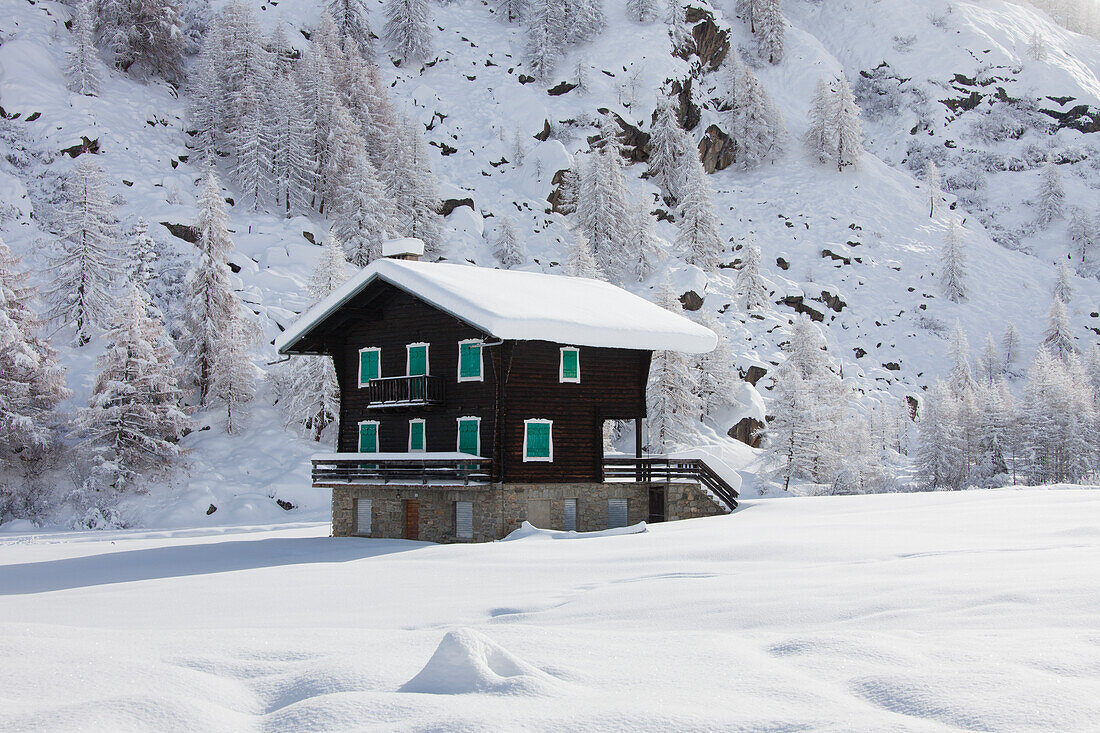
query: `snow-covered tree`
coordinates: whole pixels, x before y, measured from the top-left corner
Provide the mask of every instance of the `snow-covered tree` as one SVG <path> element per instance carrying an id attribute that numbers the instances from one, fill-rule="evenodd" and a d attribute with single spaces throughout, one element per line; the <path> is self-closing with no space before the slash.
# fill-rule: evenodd
<path id="1" fill-rule="evenodd" d="M 807 129 L 804 136 L 804 143 L 811 154 L 819 163 L 828 163 L 833 161 L 835 154 L 835 146 L 832 141 L 832 134 L 830 126 L 831 112 L 834 105 L 835 91 L 822 77 L 816 83 L 809 110 Z"/>
<path id="2" fill-rule="evenodd" d="M 686 55 L 694 45 L 694 39 L 686 23 L 685 10 L 680 0 L 668 0 L 666 16 L 673 55 L 686 57 Z"/>
<path id="3" fill-rule="evenodd" d="M 1034 482 L 1078 482 L 1091 469 L 1095 470 L 1095 396 L 1086 378 L 1079 359 L 1072 353 L 1062 359 L 1041 345 L 1028 372 L 1020 412 L 1022 422 L 1028 427 L 1024 436 L 1029 478 Z"/>
<path id="4" fill-rule="evenodd" d="M 646 24 L 654 22 L 659 18 L 659 9 L 657 0 L 627 0 L 626 10 L 629 17 L 636 22 Z"/>
<path id="5" fill-rule="evenodd" d="M 5 468 L 16 458 L 32 460 L 48 448 L 53 441 L 57 421 L 54 412 L 59 402 L 71 395 L 64 383 L 65 370 L 58 361 L 56 352 L 40 334 L 40 323 L 33 308 L 35 290 L 26 283 L 27 275 L 22 271 L 19 260 L 0 239 L 0 468 Z"/>
<path id="6" fill-rule="evenodd" d="M 662 244 L 655 231 L 655 222 L 645 198 L 640 197 L 633 203 L 629 224 L 629 230 L 627 234 L 627 257 L 629 266 L 623 274 L 624 283 L 628 274 L 640 283 L 652 273 L 661 254 Z"/>
<path id="7" fill-rule="evenodd" d="M 960 423 L 958 399 L 950 388 L 938 380 L 922 402 L 917 423 L 919 447 L 916 452 L 916 470 L 923 484 L 933 490 L 947 490 L 963 488 L 967 475 L 967 457 L 964 447 L 963 427 Z"/>
<path id="8" fill-rule="evenodd" d="M 944 236 L 944 243 L 941 253 L 941 269 L 939 279 L 942 292 L 950 300 L 957 303 L 966 302 L 968 295 L 968 289 L 966 285 L 966 259 L 964 247 L 963 232 L 956 218 L 952 215 L 949 219 Z"/>
<path id="9" fill-rule="evenodd" d="M 182 73 L 182 61 L 185 44 L 178 4 L 175 0 L 98 0 L 96 30 L 98 39 L 111 55 L 115 66 L 140 76 L 159 75 L 170 81 L 178 81 Z"/>
<path id="10" fill-rule="evenodd" d="M 730 70 L 727 75 L 730 88 L 727 96 L 729 135 L 734 147 L 734 159 L 741 169 L 748 170 L 782 155 L 786 141 L 786 133 L 781 116 L 755 75 L 749 67 L 731 59 L 727 64 Z"/>
<path id="11" fill-rule="evenodd" d="M 683 184 L 684 158 L 697 154 L 688 134 L 680 127 L 671 101 L 663 95 L 659 95 L 651 137 L 648 166 L 648 175 L 661 190 L 666 203 L 672 204 L 679 201 Z"/>
<path id="12" fill-rule="evenodd" d="M 565 271 L 568 276 L 607 280 L 606 275 L 600 267 L 592 251 L 591 245 L 583 231 L 576 229 L 573 233 L 573 237 L 569 247 L 568 257 L 565 263 Z"/>
<path id="13" fill-rule="evenodd" d="M 525 263 L 527 259 L 523 243 L 511 217 L 504 215 L 501 219 L 499 230 L 493 244 L 494 254 L 505 268 L 513 268 Z"/>
<path id="14" fill-rule="evenodd" d="M 1053 297 L 1063 303 L 1071 303 L 1074 292 L 1072 284 L 1072 278 L 1069 270 L 1066 264 L 1062 261 L 1057 269 L 1055 282 L 1052 289 Z"/>
<path id="15" fill-rule="evenodd" d="M 764 432 L 765 478 L 772 484 L 781 486 L 784 491 L 788 491 L 792 480 L 812 478 L 813 472 L 814 445 L 816 438 L 813 390 L 789 362 L 783 362 L 775 372 L 775 385 L 772 391 L 770 409 L 774 414 L 770 419 Z"/>
<path id="16" fill-rule="evenodd" d="M 577 229 L 586 237 L 602 272 L 621 283 L 630 265 L 629 227 L 630 229 L 628 195 L 617 142 L 609 127 L 604 126 L 601 131 L 603 135 L 603 145 L 591 154 L 583 165 L 578 183 L 576 202 Z"/>
<path id="17" fill-rule="evenodd" d="M 239 315 L 230 321 L 218 345 L 214 357 L 210 394 L 225 410 L 226 420 L 226 433 L 240 433 L 248 414 L 248 404 L 255 398 L 255 387 L 258 371 L 252 362 L 250 354 L 254 340 L 254 328 Z"/>
<path id="18" fill-rule="evenodd" d="M 421 127 L 418 123 L 409 121 L 406 125 L 403 141 L 394 151 L 399 166 L 385 172 L 390 177 L 384 182 L 395 207 L 395 219 L 394 228 L 399 235 L 419 238 L 425 243 L 425 259 L 433 260 L 437 258 L 443 245 L 442 218 L 438 212 L 440 200 L 437 180 L 432 169 L 429 148 Z"/>
<path id="19" fill-rule="evenodd" d="M 951 370 L 948 385 L 955 396 L 960 399 L 965 395 L 973 390 L 975 385 L 970 364 L 970 346 L 965 332 L 957 319 L 952 332 L 948 349 L 948 356 L 951 362 Z"/>
<path id="20" fill-rule="evenodd" d="M 1039 189 L 1037 194 L 1038 224 L 1045 227 L 1064 216 L 1065 194 L 1059 170 L 1053 162 L 1048 160 L 1040 170 L 1039 183 Z"/>
<path id="21" fill-rule="evenodd" d="M 188 55 L 194 55 L 200 52 L 203 39 L 209 27 L 211 18 L 210 0 L 183 0 L 182 6 L 180 10 L 181 32 L 183 39 L 183 52 Z"/>
<path id="22" fill-rule="evenodd" d="M 349 260 L 357 267 L 363 267 L 381 256 L 381 243 L 395 233 L 394 208 L 393 203 L 386 195 L 376 171 L 360 141 L 356 139 L 351 142 L 350 166 L 342 175 L 334 197 L 335 204 L 332 211 L 334 233 L 343 243 Z"/>
<path id="23" fill-rule="evenodd" d="M 772 64 L 781 63 L 784 53 L 786 22 L 781 13 L 780 0 L 756 0 L 754 11 L 754 23 L 758 52 L 761 59 Z"/>
<path id="24" fill-rule="evenodd" d="M 110 325 L 113 305 L 112 289 L 115 283 L 115 274 L 121 262 L 118 251 L 115 215 L 102 171 L 91 155 L 81 155 L 63 182 L 62 199 L 54 226 L 59 238 L 56 249 L 51 258 L 51 279 L 46 291 L 53 304 L 48 318 L 57 325 L 74 325 L 76 343 L 84 344 L 100 330 Z"/>
<path id="25" fill-rule="evenodd" d="M 684 170 L 683 189 L 677 212 L 678 233 L 674 245 L 676 250 L 688 262 L 709 271 L 717 268 L 723 245 L 719 229 L 719 222 L 712 205 L 710 188 L 699 155 L 686 155 L 682 162 Z"/>
<path id="26" fill-rule="evenodd" d="M 312 136 L 302 97 L 302 93 L 292 77 L 277 74 L 272 82 L 271 96 L 266 137 L 270 145 L 271 167 L 270 195 L 274 204 L 283 209 L 287 216 L 308 211 L 316 176 L 316 161 L 313 156 Z"/>
<path id="27" fill-rule="evenodd" d="M 984 386 L 991 387 L 1004 371 L 1004 364 L 1003 359 L 992 334 L 987 334 L 983 344 L 978 363 L 979 378 Z"/>
<path id="28" fill-rule="evenodd" d="M 712 330 L 718 337 L 718 343 L 713 351 L 698 355 L 694 367 L 696 378 L 693 392 L 700 407 L 702 417 L 713 417 L 722 409 L 733 404 L 732 395 L 739 378 L 735 370 L 728 337 L 725 328 L 721 326 L 713 316 L 702 314 L 699 319 L 700 324 Z"/>
<path id="29" fill-rule="evenodd" d="M 930 158 L 925 165 L 924 180 L 925 185 L 928 190 L 930 214 L 930 218 L 935 216 L 937 206 L 941 204 L 943 196 L 942 191 L 942 183 L 941 174 L 938 167 Z"/>
<path id="30" fill-rule="evenodd" d="M 835 98 L 831 118 L 832 139 L 836 142 L 835 160 L 839 172 L 849 165 L 857 165 L 864 152 L 862 141 L 863 135 L 859 108 L 856 103 L 851 89 L 845 76 L 841 74 L 837 81 Z"/>
<path id="31" fill-rule="evenodd" d="M 69 53 L 68 69 L 69 77 L 69 88 L 76 93 L 89 96 L 97 96 L 102 82 L 102 74 L 100 62 L 94 41 L 94 21 L 92 15 L 91 0 L 79 0 L 73 13 L 72 28 L 72 49 Z"/>
<path id="32" fill-rule="evenodd" d="M 529 6 L 528 0 L 496 0 L 495 7 L 498 14 L 508 23 L 525 20 L 528 12 Z"/>
<path id="33" fill-rule="evenodd" d="M 1069 319 L 1063 302 L 1055 297 L 1048 314 L 1048 325 L 1041 343 L 1044 349 L 1054 357 L 1065 360 L 1069 355 L 1077 352 L 1071 330 Z"/>
<path id="34" fill-rule="evenodd" d="M 1009 321 L 1006 325 L 1001 341 L 1001 346 L 1004 369 L 1009 372 L 1015 364 L 1019 356 L 1020 350 L 1020 338 L 1017 330 L 1014 324 Z"/>
<path id="35" fill-rule="evenodd" d="M 74 425 L 92 461 L 92 477 L 98 491 L 119 492 L 138 489 L 150 469 L 164 468 L 179 452 L 178 440 L 188 425 L 188 419 L 181 407 L 183 394 L 178 386 L 174 363 L 175 353 L 157 313 L 138 286 L 131 285 L 121 305 L 118 321 L 109 333 L 107 349 L 97 362 L 99 370 L 88 406 L 80 411 Z"/>
<path id="36" fill-rule="evenodd" d="M 1096 256 L 1094 252 L 1100 233 L 1088 214 L 1079 207 L 1073 207 L 1067 228 L 1067 234 L 1071 244 L 1071 255 L 1076 261 L 1076 268 L 1079 275 L 1087 276 L 1096 271 Z"/>
<path id="37" fill-rule="evenodd" d="M 737 292 L 741 300 L 741 305 L 746 311 L 755 312 L 766 310 L 769 306 L 769 293 L 766 282 L 760 272 L 761 253 L 755 241 L 755 237 L 750 234 L 746 239 L 741 251 L 741 265 L 737 273 Z"/>
<path id="38" fill-rule="evenodd" d="M 427 0 L 387 0 L 384 9 L 386 20 L 383 33 L 391 49 L 402 62 L 423 62 L 429 60 L 432 54 L 431 31 L 431 13 Z"/>
<path id="39" fill-rule="evenodd" d="M 354 42 L 356 52 L 368 57 L 374 56 L 373 35 L 369 20 L 369 12 L 365 0 L 328 0 L 327 9 L 332 18 L 346 53 L 348 49 L 348 41 Z"/>
<path id="40" fill-rule="evenodd" d="M 1032 34 L 1028 42 L 1027 53 L 1028 57 L 1037 61 L 1044 61 L 1047 56 L 1047 49 L 1045 39 L 1040 31 L 1036 29 Z"/>
<path id="41" fill-rule="evenodd" d="M 526 57 L 535 77 L 544 83 L 549 82 L 563 53 L 566 42 L 564 9 L 560 0 L 531 0 L 530 9 L 527 16 L 527 40 Z"/>
<path id="42" fill-rule="evenodd" d="M 695 378 L 688 355 L 677 351 L 654 351 L 652 359 L 647 395 L 648 405 L 646 422 L 647 426 L 647 450 L 654 452 L 666 452 L 685 442 L 691 434 L 700 410 L 698 402 L 694 394 Z M 681 312 L 682 308 L 667 278 L 656 294 L 657 304 L 674 312 Z"/>
<path id="43" fill-rule="evenodd" d="M 132 233 L 126 249 L 126 258 L 125 263 L 127 268 L 129 281 L 138 285 L 147 294 L 150 283 L 158 276 L 157 249 L 157 242 L 148 234 L 148 226 L 144 218 L 139 217 L 134 225 Z"/>

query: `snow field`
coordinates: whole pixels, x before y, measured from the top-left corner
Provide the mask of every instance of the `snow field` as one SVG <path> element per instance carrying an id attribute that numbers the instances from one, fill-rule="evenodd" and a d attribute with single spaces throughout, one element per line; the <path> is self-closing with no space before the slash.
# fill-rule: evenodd
<path id="1" fill-rule="evenodd" d="M 723 730 L 1088 731 L 1100 717 L 1100 530 L 1100 492 L 1059 488 L 747 501 L 731 516 L 650 526 L 645 533 L 545 542 L 538 536 L 482 545 L 442 546 L 396 540 L 328 539 L 326 525 L 189 531 L 5 534 L 0 559 L 0 728 L 7 730 L 473 730 L 478 729 Z"/>

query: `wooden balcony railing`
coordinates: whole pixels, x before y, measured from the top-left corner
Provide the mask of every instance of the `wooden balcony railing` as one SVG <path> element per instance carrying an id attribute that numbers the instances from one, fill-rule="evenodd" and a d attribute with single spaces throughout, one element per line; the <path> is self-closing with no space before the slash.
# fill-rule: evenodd
<path id="1" fill-rule="evenodd" d="M 368 408 L 378 408 L 435 405 L 444 403 L 445 381 L 438 377 L 423 375 L 425 376 L 408 376 L 384 377 L 370 380 L 367 389 Z"/>
<path id="2" fill-rule="evenodd" d="M 738 492 L 700 458 L 671 458 L 660 456 L 635 457 L 605 456 L 603 460 L 604 480 L 630 480 L 641 482 L 689 481 L 700 484 L 708 489 L 732 511 L 737 507 Z"/>
<path id="3" fill-rule="evenodd" d="M 491 479 L 492 460 L 458 453 L 339 453 L 316 455 L 312 457 L 312 477 L 314 485 L 339 484 L 457 484 L 489 483 Z"/>

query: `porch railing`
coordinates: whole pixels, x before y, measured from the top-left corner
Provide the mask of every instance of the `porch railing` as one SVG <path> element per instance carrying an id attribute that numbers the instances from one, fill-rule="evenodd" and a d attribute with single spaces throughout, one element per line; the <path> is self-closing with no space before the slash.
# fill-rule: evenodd
<path id="1" fill-rule="evenodd" d="M 391 454 L 345 453 L 320 455 L 312 457 L 312 479 L 314 485 L 337 484 L 419 484 L 426 485 L 434 483 L 461 484 L 488 483 L 491 479 L 492 460 L 459 454 L 425 454 L 421 457 L 414 454 Z"/>
<path id="2" fill-rule="evenodd" d="M 444 380 L 438 377 L 423 375 L 421 376 L 400 376 L 371 379 L 366 388 L 369 408 L 434 405 L 444 403 Z"/>
<path id="3" fill-rule="evenodd" d="M 661 482 L 688 481 L 701 484 L 732 510 L 737 507 L 738 492 L 717 473 L 700 458 L 675 458 L 648 456 L 639 458 L 626 456 L 605 456 L 603 462 L 604 480 L 632 480 L 638 482 Z"/>

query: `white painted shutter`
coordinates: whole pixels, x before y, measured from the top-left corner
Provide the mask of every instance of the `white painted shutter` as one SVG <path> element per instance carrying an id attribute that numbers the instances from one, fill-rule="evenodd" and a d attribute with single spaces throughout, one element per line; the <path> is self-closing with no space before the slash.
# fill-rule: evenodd
<path id="1" fill-rule="evenodd" d="M 627 499 L 615 498 L 608 500 L 608 528 L 625 527 L 627 524 Z"/>
<path id="2" fill-rule="evenodd" d="M 564 500 L 564 531 L 576 531 L 576 521 L 577 499 L 573 498 Z"/>
<path id="3" fill-rule="evenodd" d="M 371 533 L 372 509 L 372 504 L 371 499 L 360 498 L 356 500 L 356 518 L 357 522 L 356 529 L 356 534 L 369 536 Z"/>
<path id="4" fill-rule="evenodd" d="M 472 521 L 472 502 L 466 501 L 456 501 L 455 507 L 456 536 L 459 538 L 473 538 Z"/>

